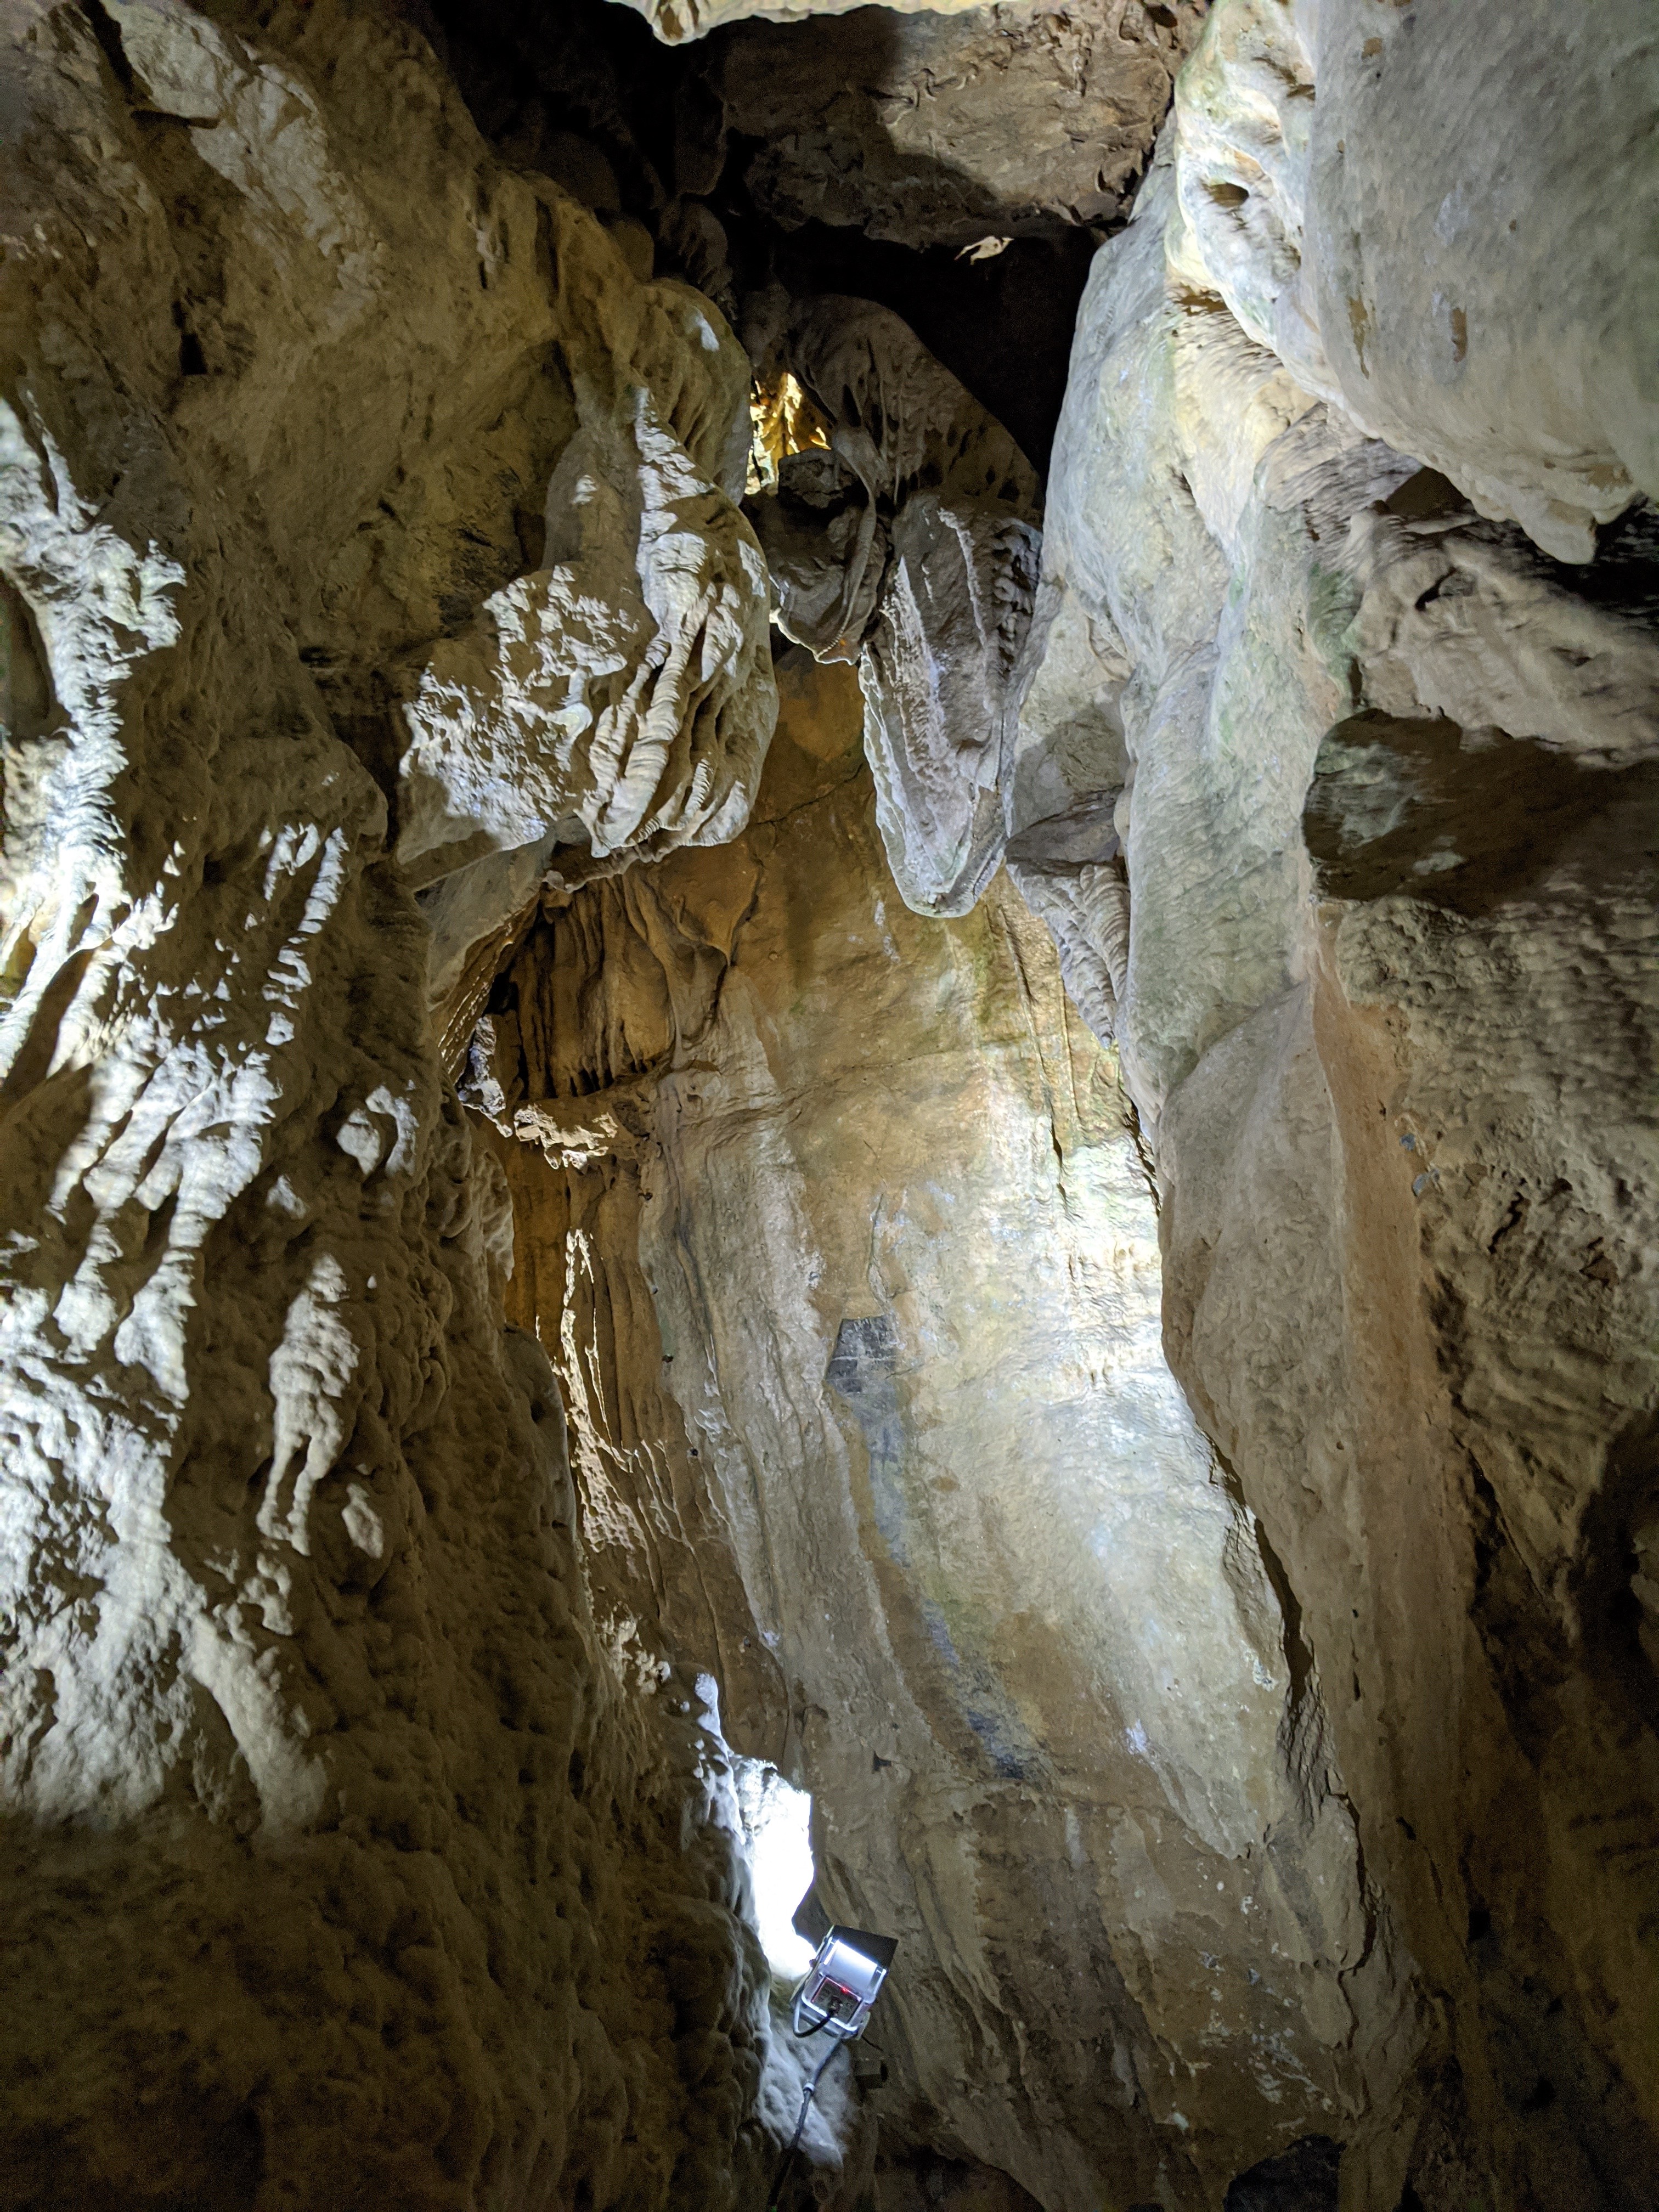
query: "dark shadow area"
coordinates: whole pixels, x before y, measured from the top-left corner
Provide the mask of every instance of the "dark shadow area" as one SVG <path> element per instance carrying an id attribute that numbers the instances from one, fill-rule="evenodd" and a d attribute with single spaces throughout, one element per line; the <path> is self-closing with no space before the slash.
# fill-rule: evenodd
<path id="1" fill-rule="evenodd" d="M 941 2158 L 924 2151 L 904 2156 L 878 2155 L 871 2203 L 876 2212 L 1041 2212 L 1037 2201 L 1007 2175 L 973 2161 Z"/>
<path id="2" fill-rule="evenodd" d="M 1326 896 L 1360 902 L 1403 896 L 1474 918 L 1525 899 L 1564 870 L 1603 887 L 1626 872 L 1650 868 L 1659 817 L 1659 773 L 1650 763 L 1620 770 L 1581 766 L 1570 754 L 1531 739 L 1467 733 L 1445 718 L 1402 719 L 1372 708 L 1336 725 L 1322 740 L 1304 809 L 1304 834 Z"/>
<path id="3" fill-rule="evenodd" d="M 1644 1412 L 1628 1422 L 1608 1453 L 1604 1480 L 1586 1515 L 1581 1561 L 1571 1587 L 1584 1653 L 1610 1705 L 1632 1727 L 1650 1726 L 1659 1692 L 1659 1414 Z M 1586 1262 L 1584 1272 L 1609 1280 L 1613 1263 L 1598 1252 Z"/>
<path id="4" fill-rule="evenodd" d="M 130 2178 L 120 2196 L 121 2212 L 252 2212 L 258 2203 L 266 2164 L 263 2122 L 252 2104 L 234 2105 L 222 2089 L 205 2094 L 189 2128 L 178 2127 L 176 2106 L 166 2123 L 155 2119 L 137 2099 L 125 2116 Z M 9 2199 L 27 2212 L 112 2212 L 106 2169 L 100 2159 L 94 2171 L 83 2166 L 80 2147 L 65 2133 L 30 2130 L 12 2136 L 6 2145 Z"/>
<path id="5" fill-rule="evenodd" d="M 794 295 L 838 292 L 874 301 L 903 317 L 930 351 L 1006 427 L 1040 473 L 1045 471 L 1063 396 L 1076 310 L 1101 231 L 1054 223 L 976 264 L 945 245 L 921 250 L 817 221 L 789 230 L 759 210 L 745 181 L 761 146 L 721 132 L 706 78 L 717 40 L 665 47 L 635 12 L 611 0 L 563 0 L 557 9 L 530 14 L 498 0 L 463 6 L 459 0 L 409 0 L 406 10 L 446 59 L 479 127 L 507 162 L 550 175 L 611 221 L 631 217 L 653 235 L 658 273 L 678 275 L 709 291 L 741 327 L 746 304 L 775 283 Z M 859 35 L 868 43 L 868 75 L 877 76 L 896 33 L 884 9 L 860 10 Z M 779 37 L 805 45 L 830 36 L 836 18 L 776 27 Z M 945 163 L 920 163 L 944 197 L 958 187 Z"/>
<path id="6" fill-rule="evenodd" d="M 1224 2212 L 1338 2212 L 1340 2148 L 1333 2139 L 1320 2136 L 1310 2136 L 1291 2145 L 1288 2150 L 1261 2162 L 1237 2176 L 1227 2190 Z"/>
<path id="7" fill-rule="evenodd" d="M 1015 240 L 998 257 L 976 264 L 964 263 L 944 247 L 919 251 L 817 222 L 772 236 L 757 216 L 749 234 L 757 246 L 756 270 L 766 270 L 791 293 L 845 293 L 870 299 L 901 315 L 928 349 L 1010 432 L 1040 475 L 1045 475 L 1064 394 L 1077 308 L 1097 242 L 1091 232 L 1081 228 L 1058 236 Z M 729 201 L 722 210 L 734 240 L 741 235 L 742 210 Z"/>

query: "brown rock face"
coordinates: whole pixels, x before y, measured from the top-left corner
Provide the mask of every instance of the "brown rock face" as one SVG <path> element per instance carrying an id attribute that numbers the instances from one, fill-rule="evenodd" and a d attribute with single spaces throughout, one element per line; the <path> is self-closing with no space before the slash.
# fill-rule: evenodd
<path id="1" fill-rule="evenodd" d="M 900 1933 L 903 1964 L 880 2036 L 890 2080 L 872 2100 L 895 2142 L 908 2135 L 1014 2179 L 1042 2204 L 1084 2207 L 1112 2185 L 1198 2206 L 1276 2142 L 1357 2116 L 1365 2051 L 1388 2008 L 1350 1813 L 1311 1709 L 1253 1522 L 1232 1500 L 1163 1364 L 1153 1204 L 1113 1061 L 1067 1007 L 1051 950 L 1004 881 L 963 921 L 935 927 L 903 908 L 888 877 L 850 674 L 786 660 L 781 721 L 751 826 L 735 842 L 561 897 L 506 974 L 476 1087 L 532 1150 L 508 1171 L 537 1248 L 568 1256 L 514 1289 L 517 1317 L 554 1351 L 575 1424 L 594 1572 L 628 1623 L 656 1618 L 654 1651 L 722 1613 L 721 1656 L 743 1689 L 728 1709 L 733 1739 L 787 1765 L 815 1793 L 819 1896 L 841 1917 Z"/>
<path id="2" fill-rule="evenodd" d="M 1188 0 L 1170 8 L 1064 8 L 1007 6 L 909 15 L 871 7 L 805 27 L 757 23 L 719 36 L 702 74 L 720 113 L 720 131 L 757 144 L 744 175 L 757 205 L 787 228 L 815 220 L 914 246 L 957 246 L 1121 218 L 1169 104 L 1172 78 L 1196 36 L 1203 9 Z"/>
<path id="3" fill-rule="evenodd" d="M 9 1944 L 0 2081 L 0 2203 L 173 2207 L 732 2202 L 763 2188 L 767 2008 L 722 1756 L 679 1680 L 641 1700 L 607 1656 L 585 1591 L 556 1389 L 542 1352 L 500 1320 L 507 1194 L 440 1074 L 427 991 L 512 911 L 512 847 L 597 804 L 630 842 L 705 833 L 765 748 L 771 691 L 760 556 L 719 476 L 745 386 L 716 312 L 682 287 L 640 284 L 595 222 L 549 184 L 497 168 L 422 40 L 381 14 L 323 6 L 260 23 L 143 5 L 8 15 L 0 528 L 6 643 L 1 1492 L 3 1495 L 0 1861 Z M 453 826 L 482 763 L 495 799 Z"/>

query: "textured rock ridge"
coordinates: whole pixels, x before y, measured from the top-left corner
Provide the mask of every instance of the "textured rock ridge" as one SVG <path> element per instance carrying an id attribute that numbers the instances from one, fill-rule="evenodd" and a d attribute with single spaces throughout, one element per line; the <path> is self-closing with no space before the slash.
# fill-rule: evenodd
<path id="1" fill-rule="evenodd" d="M 8 20 L 0 519 L 6 634 L 3 1106 L 3 1858 L 9 1946 L 0 2202 L 315 2206 L 343 2185 L 360 2203 L 734 2203 L 769 2164 L 767 2002 L 721 1746 L 677 1675 L 645 1698 L 608 1657 L 586 1599 L 556 1389 L 542 1352 L 500 1319 L 512 1233 L 502 1178 L 444 1086 L 427 1008 L 434 921 L 464 947 L 502 924 L 522 886 L 474 878 L 465 915 L 410 882 L 583 824 L 600 853 L 731 830 L 758 772 L 770 714 L 760 556 L 722 484 L 744 376 L 717 312 L 682 287 L 641 283 L 598 223 L 544 182 L 497 167 L 421 39 L 381 12 L 325 6 L 252 18 L 136 4 L 20 9 Z"/>
<path id="2" fill-rule="evenodd" d="M 1314 394 L 1339 401 L 1361 428 L 1449 475 L 1483 515 L 1518 520 L 1547 552 L 1571 562 L 1592 557 L 1595 528 L 1659 488 L 1655 302 L 1643 272 L 1659 195 L 1646 143 L 1655 90 L 1651 27 L 1640 7 L 1615 7 L 1592 22 L 1547 5 L 1464 9 L 1431 19 L 1402 15 L 1381 0 L 1323 0 L 1313 9 L 1250 0 L 1218 8 L 1177 97 L 1179 195 L 1195 273 Z M 1472 102 L 1481 111 L 1487 158 L 1475 158 L 1467 125 Z"/>
<path id="3" fill-rule="evenodd" d="M 1199 5 L 1147 9 L 1133 0 L 1125 7 L 1072 9 L 1002 7 L 912 15 L 868 9 L 817 25 L 809 38 L 784 26 L 754 26 L 716 40 L 702 77 L 718 113 L 717 132 L 753 144 L 744 179 L 758 208 L 788 228 L 811 221 L 856 227 L 868 237 L 959 248 L 1121 219 L 1170 103 L 1172 80 L 1203 19 Z"/>
<path id="4" fill-rule="evenodd" d="M 780 626 L 823 659 L 856 659 L 866 707 L 866 745 L 877 782 L 882 831 L 895 878 L 908 903 L 919 913 L 950 916 L 967 910 L 1000 866 L 1004 836 L 998 789 L 1012 677 L 1029 619 L 1038 544 L 1036 479 L 1012 439 L 927 353 L 896 315 L 868 302 L 831 297 L 794 303 L 777 350 L 828 422 L 828 447 L 807 447 L 782 461 L 776 492 L 751 505 L 778 597 Z"/>
<path id="5" fill-rule="evenodd" d="M 745 1863 L 786 1779 L 813 1792 L 814 1907 L 898 1935 L 901 1960 L 869 2043 L 829 2069 L 789 2195 L 795 2212 L 1654 2212 L 1659 1522 L 1653 854 L 1659 641 L 1651 9 L 1292 0 L 893 11 L 750 27 L 745 0 L 523 11 L 374 0 L 18 0 L 0 43 L 0 1876 L 9 1946 L 0 2050 L 0 2212 L 513 2207 L 759 2212 L 817 2052 L 783 2030 Z M 1012 304 L 1085 260 L 1094 256 L 1042 511 Z M 744 497 L 750 398 L 782 454 L 775 495 Z"/>

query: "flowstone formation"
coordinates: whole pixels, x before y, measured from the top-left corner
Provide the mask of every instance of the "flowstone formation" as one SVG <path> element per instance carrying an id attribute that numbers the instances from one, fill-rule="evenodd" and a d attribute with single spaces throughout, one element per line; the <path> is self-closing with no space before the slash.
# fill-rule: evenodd
<path id="1" fill-rule="evenodd" d="M 1053 948 L 1003 877 L 963 921 L 939 926 L 905 910 L 889 878 L 851 672 L 793 654 L 781 667 L 782 714 L 751 823 L 734 842 L 544 900 L 544 917 L 500 981 L 466 1087 L 507 1136 L 503 1160 L 538 1272 L 514 1277 L 511 1310 L 556 1353 L 575 1422 L 596 1576 L 641 1657 L 665 1656 L 711 1601 L 723 1617 L 732 1740 L 787 1766 L 814 1792 L 818 1902 L 835 1917 L 898 1934 L 901 1960 L 873 2032 L 886 2081 L 866 2094 L 890 2160 L 924 2148 L 1050 2206 L 1215 2203 L 1232 2175 L 1291 2137 L 1351 2129 L 1388 2062 L 1376 2046 L 1392 2004 L 1349 1806 L 1315 1710 L 1297 1698 L 1296 1647 L 1255 1522 L 1223 1482 L 1162 1358 L 1155 1206 L 1115 1063 L 1066 1004 Z"/>
<path id="2" fill-rule="evenodd" d="M 524 896 L 522 851 L 581 822 L 593 855 L 726 834 L 747 807 L 773 714 L 763 565 L 726 486 L 748 374 L 715 308 L 680 284 L 642 283 L 599 222 L 546 181 L 499 167 L 420 39 L 382 12 L 321 6 L 251 20 L 139 4 L 21 9 L 9 18 L 0 544 L 6 578 L 3 1462 L 3 1865 L 9 1944 L 0 2203 L 19 2206 L 738 2203 L 761 2191 L 791 2100 L 773 2086 L 766 1992 L 725 1761 L 687 1676 L 634 1695 L 590 1617 L 556 1389 L 542 1350 L 500 1316 L 512 1235 L 502 1180 L 444 1086 L 427 1005 L 433 935 L 458 974 Z"/>
<path id="3" fill-rule="evenodd" d="M 923 349 L 897 317 L 866 301 L 830 297 L 796 303 L 775 350 L 819 410 L 825 440 L 783 456 L 775 489 L 752 507 L 779 603 L 780 627 L 823 659 L 856 661 L 866 703 L 866 736 L 889 861 L 905 902 L 922 915 L 957 915 L 974 903 L 997 870 L 1004 841 L 998 787 L 1015 661 L 1029 623 L 1036 567 L 1038 494 L 1033 471 L 1006 432 Z"/>

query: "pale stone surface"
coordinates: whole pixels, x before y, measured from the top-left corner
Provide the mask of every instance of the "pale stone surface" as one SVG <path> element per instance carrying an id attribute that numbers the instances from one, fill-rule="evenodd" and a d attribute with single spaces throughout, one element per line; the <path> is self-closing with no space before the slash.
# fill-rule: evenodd
<path id="1" fill-rule="evenodd" d="M 574 389 L 578 424 L 545 488 L 544 567 L 515 578 L 488 599 L 467 632 L 425 655 L 404 711 L 410 740 L 400 763 L 398 858 L 416 882 L 489 850 L 513 854 L 556 834 L 601 856 L 727 838 L 745 817 L 772 724 L 765 568 L 738 509 L 747 452 L 748 362 L 717 312 L 685 285 L 634 283 L 611 235 L 559 193 L 548 192 L 544 223 L 561 288 L 552 305 Z"/>
<path id="2" fill-rule="evenodd" d="M 778 594 L 780 626 L 823 659 L 857 660 L 866 704 L 866 746 L 876 780 L 883 836 L 897 887 L 915 911 L 943 917 L 967 911 L 998 869 L 1005 836 L 998 790 L 1015 668 L 1029 622 L 1036 561 L 1038 493 L 1035 474 L 1012 439 L 890 312 L 870 302 L 830 296 L 793 303 L 775 349 L 830 422 L 828 452 L 811 447 L 783 460 L 776 493 L 750 504 Z"/>
<path id="3" fill-rule="evenodd" d="M 1084 309 L 1034 608 L 1035 485 L 1006 436 L 890 325 L 807 328 L 836 445 L 800 467 L 801 544 L 768 539 L 799 634 L 867 663 L 869 786 L 847 672 L 791 673 L 790 732 L 744 831 L 772 710 L 759 556 L 734 506 L 745 365 L 713 307 L 667 283 L 605 157 L 556 128 L 537 141 L 606 219 L 484 148 L 410 12 L 28 3 L 6 21 L 0 514 L 5 738 L 0 1112 L 0 1855 L 9 1937 L 0 2203 L 180 2206 L 754 2205 L 794 2117 L 804 2055 L 769 2022 L 724 1734 L 814 1785 L 824 1899 L 904 1938 L 865 2106 L 838 2067 L 806 2136 L 820 2204 L 1214 2208 L 1236 2168 L 1312 2135 L 1341 2139 L 1345 2212 L 1646 2212 L 1653 2172 L 1659 1492 L 1653 1461 L 1655 526 L 1632 489 L 1653 485 L 1649 10 L 1223 0 L 1132 228 L 1102 252 Z M 921 105 L 895 115 L 866 209 L 1056 213 L 1072 155 L 1035 143 L 1016 191 L 1004 113 L 986 118 L 971 190 L 914 194 Z M 997 16 L 1042 90 L 1115 11 Z M 892 19 L 892 52 L 981 53 L 981 25 Z M 1147 114 L 1101 131 L 1115 196 Z"/>
<path id="4" fill-rule="evenodd" d="M 1172 258 L 1222 295 L 1249 334 L 1273 349 L 1310 390 L 1341 401 L 1358 425 L 1448 475 L 1486 516 L 1518 520 L 1545 550 L 1568 562 L 1592 556 L 1595 526 L 1659 489 L 1659 306 L 1650 274 L 1659 189 L 1650 133 L 1659 93 L 1659 31 L 1642 0 L 1624 0 L 1591 13 L 1539 0 L 1418 13 L 1377 0 L 1228 0 L 1216 9 L 1177 95 L 1180 197 L 1191 242 Z"/>
<path id="5" fill-rule="evenodd" d="M 1177 123 L 1127 233 L 1101 250 L 1085 299 L 1053 467 L 1024 714 L 1004 790 L 1012 826 L 1036 817 L 1041 855 L 1018 878 L 1054 928 L 1078 1001 L 1118 1044 L 1164 1191 L 1165 1341 L 1199 1418 L 1233 1468 L 1300 1604 L 1309 1698 L 1340 1753 L 1394 1974 L 1420 1994 L 1422 2094 L 1395 2095 L 1401 2047 L 1363 2021 L 1352 2050 L 1372 2101 L 1348 2137 L 1343 2200 L 1391 2212 L 1408 2177 L 1420 2200 L 1638 2204 L 1656 2163 L 1651 1961 L 1636 1941 L 1659 1869 L 1659 1799 L 1645 1567 L 1654 1510 L 1654 908 L 1656 535 L 1650 514 L 1630 515 L 1584 569 L 1563 567 L 1638 485 L 1629 398 L 1651 364 L 1640 254 L 1613 245 L 1617 222 L 1642 223 L 1654 171 L 1626 149 L 1655 43 L 1649 11 L 1615 7 L 1591 31 L 1570 13 L 1471 7 L 1438 19 L 1345 0 L 1297 9 L 1224 0 L 1177 90 Z M 1469 303 L 1467 380 L 1436 368 L 1426 285 L 1455 265 Z M 1336 233 L 1364 282 L 1364 338 L 1332 289 Z M 1500 251 L 1494 209 L 1513 188 L 1523 213 Z"/>
<path id="6" fill-rule="evenodd" d="M 491 160 L 423 41 L 386 14 L 325 4 L 260 23 L 137 1 L 99 12 L 21 5 L 7 15 L 0 521 L 6 640 L 1 1546 L 0 1853 L 8 1940 L 0 2202 L 167 2207 L 589 2202 L 722 2205 L 757 2195 L 793 2112 L 798 2062 L 772 2040 L 726 1757 L 689 1677 L 635 1679 L 607 1654 L 585 1589 L 556 1389 L 534 1340 L 501 1324 L 510 1231 L 504 1180 L 441 1083 L 427 1011 L 428 932 L 387 850 L 387 789 L 416 848 L 423 795 L 396 786 L 398 670 L 439 666 L 543 554 L 533 536 L 562 450 L 625 424 L 660 491 L 618 549 L 647 571 L 611 608 L 622 665 L 665 696 L 644 601 L 676 666 L 671 730 L 548 797 L 512 757 L 523 818 L 471 817 L 494 846 L 584 805 L 605 842 L 729 830 L 759 765 L 769 686 L 759 557 L 719 477 L 742 411 L 742 374 L 713 309 L 678 287 L 640 286 L 591 217 Z M 510 738 L 476 676 L 467 744 Z M 592 398 L 606 367 L 635 411 Z"/>
<path id="7" fill-rule="evenodd" d="M 586 1487 L 597 1576 L 658 1583 L 666 1634 L 694 1616 L 699 1577 L 737 1563 L 754 1626 L 789 1689 L 771 1755 L 793 1760 L 815 1795 L 820 1898 L 843 1917 L 898 1933 L 903 1948 L 879 2037 L 892 2079 L 875 2099 L 892 2125 L 1014 2179 L 1057 2212 L 1097 2205 L 1103 2190 L 1207 2205 L 1236 2169 L 1289 2136 L 1352 2122 L 1363 2087 L 1347 2044 L 1388 2002 L 1350 1809 L 1300 1685 L 1252 1521 L 1232 1503 L 1162 1358 L 1154 1206 L 1112 1063 L 1066 1006 L 1051 950 L 1002 882 L 967 920 L 939 927 L 907 914 L 885 873 L 849 674 L 806 665 L 785 677 L 782 717 L 754 822 L 736 844 L 581 891 L 519 956 L 489 1044 L 495 1115 L 556 1164 L 568 1260 L 515 1309 L 552 1346 L 569 1396 L 597 1413 Z M 597 1355 L 626 1385 L 602 1401 L 590 1389 Z"/>

